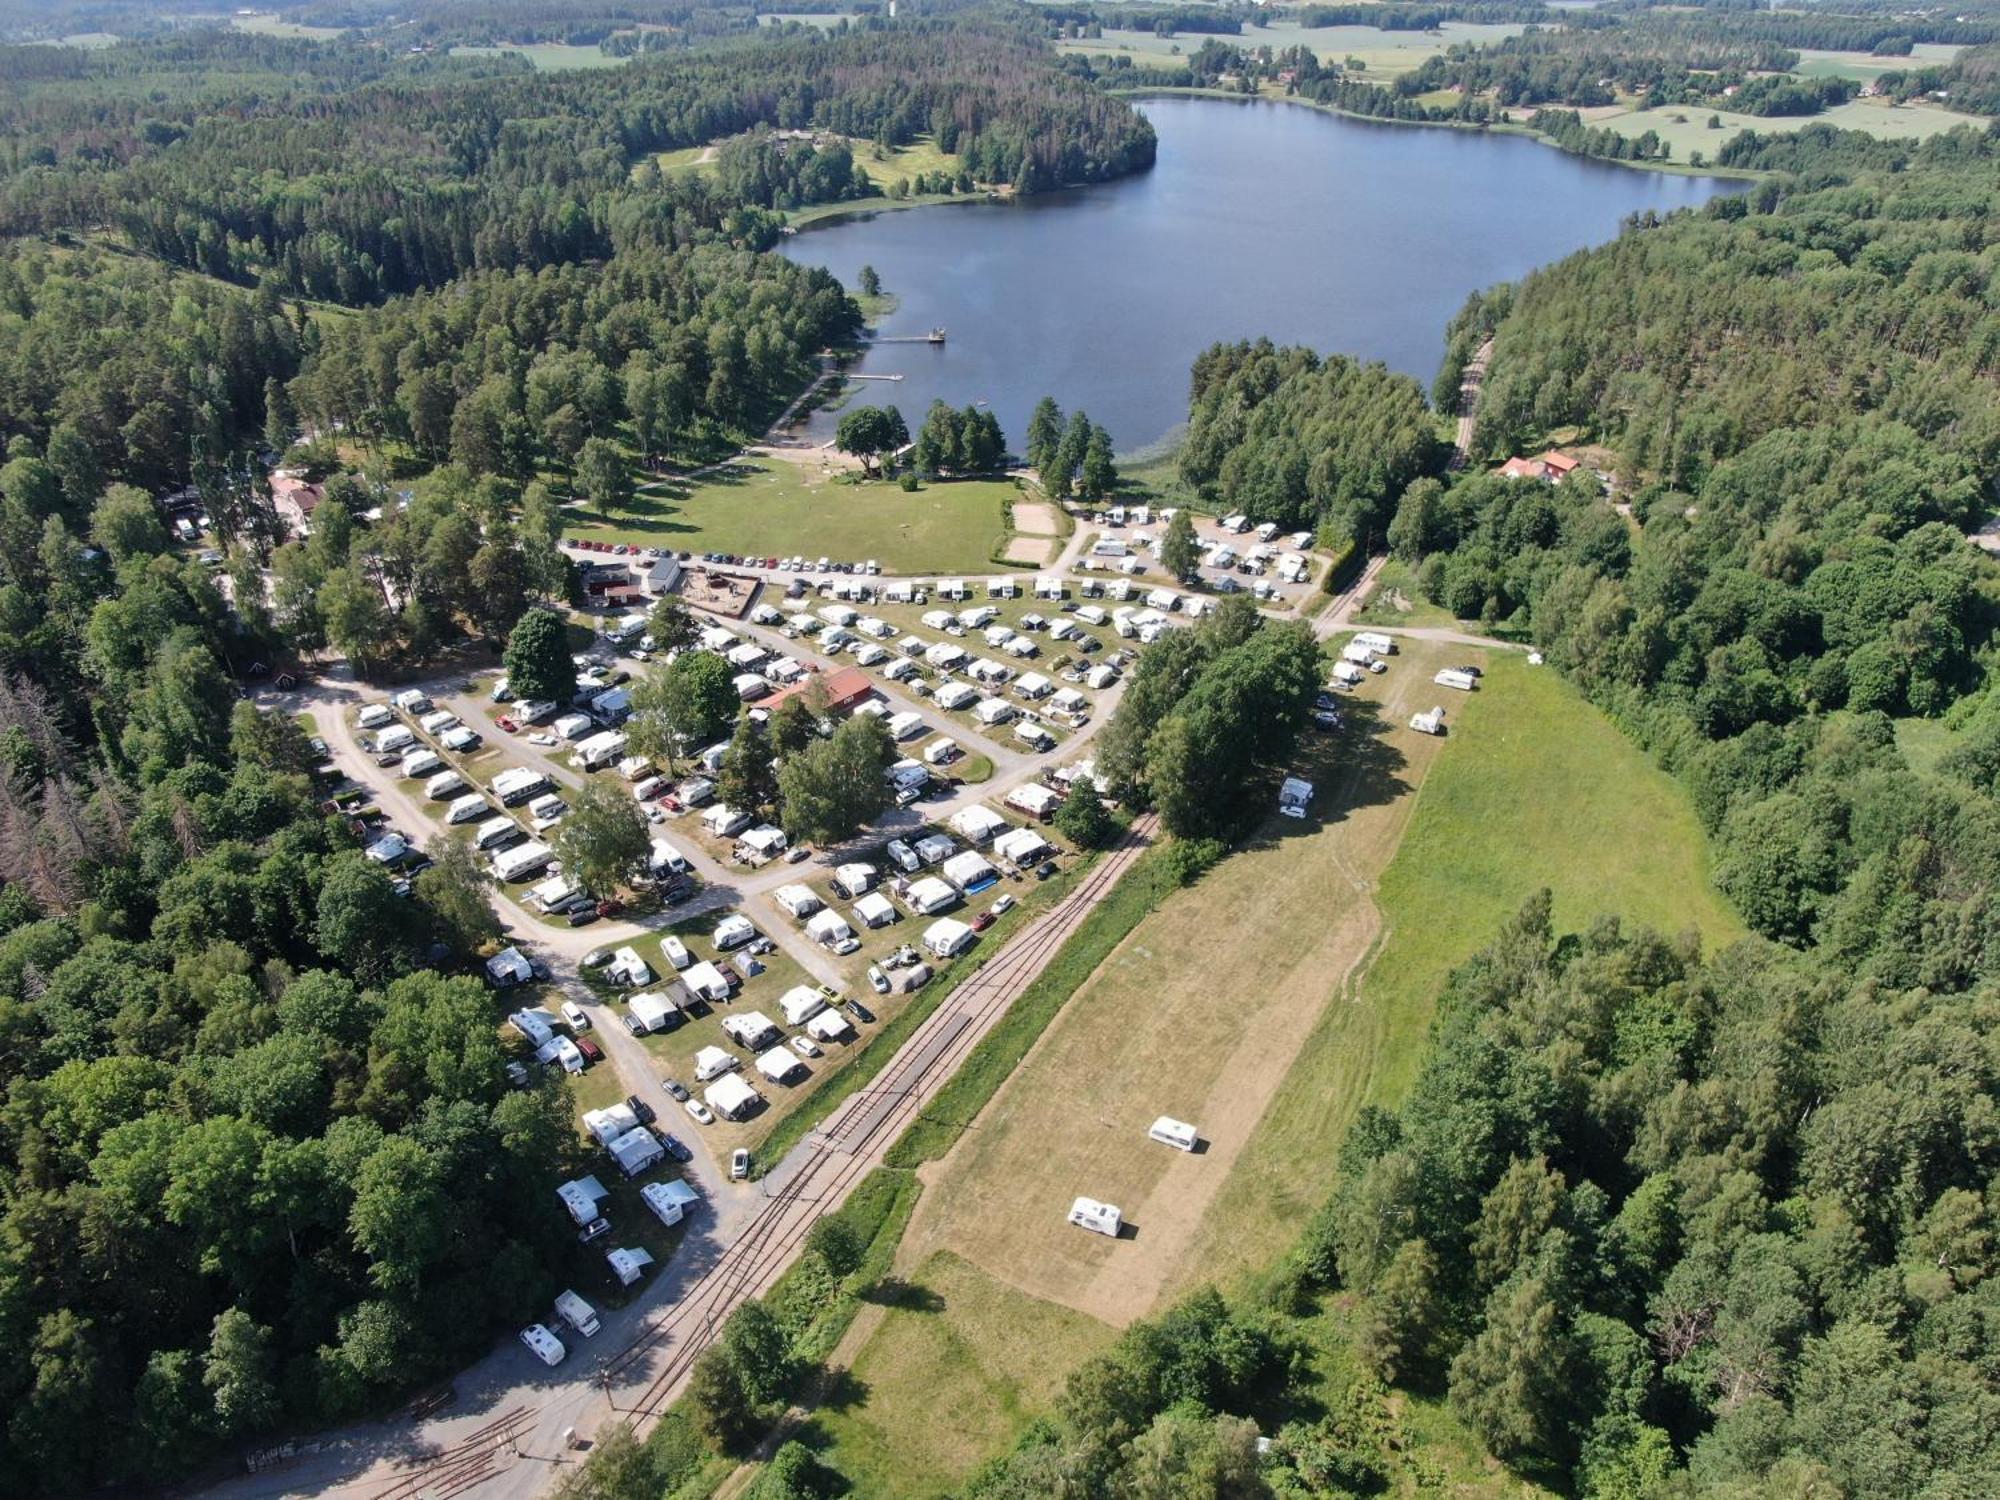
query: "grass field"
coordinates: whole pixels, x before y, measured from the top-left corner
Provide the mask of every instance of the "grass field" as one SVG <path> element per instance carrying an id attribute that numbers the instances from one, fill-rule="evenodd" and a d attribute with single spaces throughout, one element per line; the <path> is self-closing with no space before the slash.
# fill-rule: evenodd
<path id="1" fill-rule="evenodd" d="M 1935 63 L 1949 62 L 1962 49 L 1956 45 L 1940 44 L 1917 44 L 1909 58 L 1879 57 L 1863 53 L 1804 48 L 1797 49 L 1801 61 L 1792 71 L 1799 76 L 1849 78 L 1863 83 L 1870 82 L 1884 73 L 1919 68 Z"/>
<path id="2" fill-rule="evenodd" d="M 1374 893 L 1385 925 L 1379 948 L 1358 984 L 1324 1014 L 1210 1215 L 1194 1258 L 1205 1275 L 1258 1269 L 1288 1245 L 1300 1212 L 1321 1202 L 1333 1179 L 1332 1153 L 1348 1116 L 1363 1102 L 1398 1103 L 1420 1065 L 1434 1000 L 1448 972 L 1484 944 L 1538 887 L 1553 889 L 1557 930 L 1580 928 L 1604 912 L 1674 932 L 1693 926 L 1711 946 L 1741 938 L 1746 931 L 1709 883 L 1704 839 L 1685 792 L 1553 672 L 1528 666 L 1521 653 L 1489 653 L 1482 689 L 1469 697 L 1426 684 L 1429 704 L 1445 698 L 1451 740 L 1422 790 L 1410 828 Z"/>
<path id="3" fill-rule="evenodd" d="M 1593 119 L 1592 123 L 1609 127 L 1631 138 L 1652 129 L 1672 146 L 1674 163 L 1686 165 L 1693 151 L 1702 151 L 1709 161 L 1723 144 L 1742 131 L 1754 129 L 1764 135 L 1793 132 L 1809 124 L 1824 123 L 1840 129 L 1861 131 L 1882 139 L 1920 140 L 1965 124 L 1982 125 L 1978 119 L 1930 105 L 1891 106 L 1887 101 L 1857 99 L 1812 116 L 1765 118 L 1689 106 L 1624 112 Z M 1711 129 L 1705 124 L 1712 113 L 1722 121 L 1721 128 Z"/>
<path id="4" fill-rule="evenodd" d="M 956 175 L 963 166 L 962 157 L 939 150 L 929 137 L 923 137 L 908 146 L 887 148 L 879 157 L 872 142 L 857 140 L 849 141 L 855 159 L 874 183 L 885 191 L 900 179 L 914 178 L 918 174 L 944 171 Z"/>
<path id="5" fill-rule="evenodd" d="M 246 16 L 233 16 L 230 23 L 233 29 L 249 33 L 292 39 L 328 40 L 347 34 L 343 28 L 317 27 L 282 20 L 275 12 Z"/>
<path id="6" fill-rule="evenodd" d="M 996 572 L 988 560 L 1003 531 L 1001 509 L 1018 491 L 1011 481 L 968 480 L 929 485 L 912 494 L 884 481 L 844 485 L 816 467 L 786 460 L 752 458 L 731 465 L 728 473 L 708 475 L 692 486 L 662 483 L 638 494 L 632 509 L 607 526 L 592 513 L 574 512 L 565 532 L 575 536 L 701 552 L 822 555 L 847 561 L 878 560 L 886 573 Z"/>
<path id="7" fill-rule="evenodd" d="M 1364 736 L 1359 702 L 1319 773 L 1315 815 L 1303 825 L 1272 827 L 1190 890 L 1169 894 L 1062 1010 L 953 1151 L 932 1168 L 900 1260 L 927 1312 L 890 1312 L 853 1344 L 855 1370 L 874 1370 L 861 1400 L 825 1423 L 837 1458 L 869 1493 L 948 1489 L 986 1454 L 932 1429 L 930 1391 L 963 1390 L 990 1404 L 987 1381 L 1024 1408 L 969 1432 L 1008 1442 L 1033 1415 L 1007 1352 L 1011 1330 L 1088 1306 L 1116 1323 L 1207 1280 L 1238 1285 L 1275 1263 L 1330 1187 L 1341 1130 L 1361 1102 L 1398 1099 L 1419 1067 L 1437 987 L 1539 885 L 1554 889 L 1558 926 L 1580 927 L 1605 910 L 1724 944 L 1744 930 L 1708 885 L 1704 844 L 1685 795 L 1557 676 L 1515 654 L 1412 641 L 1364 693 L 1384 700 L 1379 734 Z M 1460 1495 L 1540 1494 L 1481 1458 L 1445 1406 L 1396 1394 L 1384 1404 L 1403 1440 Z M 1138 1233 L 1114 1245 L 1067 1228 L 1060 1212 L 1077 1192 L 1119 1201 Z M 1186 1157 L 1143 1141 L 1143 1125 L 1158 1113 L 1180 1114 L 1201 1126 L 1208 1150 Z M 1338 1306 L 1326 1311 L 1315 1375 L 1330 1388 L 1352 1378 Z M 1485 656 L 1482 691 L 1460 696 L 1428 682 L 1439 664 Z M 1452 735 L 1440 742 L 1403 729 L 1409 712 L 1446 696 Z M 891 1374 L 902 1360 L 924 1367 L 915 1389 Z M 957 1291 L 922 1296 L 948 1266 Z"/>
<path id="8" fill-rule="evenodd" d="M 857 19 L 856 13 L 801 13 L 771 12 L 759 14 L 759 24 L 766 26 L 775 26 L 790 22 L 798 22 L 818 29 L 829 30 L 844 21 L 851 23 Z"/>
<path id="9" fill-rule="evenodd" d="M 607 54 L 594 45 L 582 46 L 558 43 L 535 43 L 498 46 L 456 45 L 449 54 L 455 57 L 499 57 L 509 53 L 521 54 L 538 71 L 566 71 L 623 66 L 630 58 Z"/>
<path id="10" fill-rule="evenodd" d="M 930 1258 L 906 1283 L 901 1305 L 881 1311 L 851 1372 L 865 1400 L 819 1414 L 828 1457 L 850 1480 L 857 1495 L 893 1495 L 907 1500 L 946 1494 L 979 1462 L 1011 1445 L 1032 1418 L 1051 1403 L 1068 1371 L 1112 1342 L 1113 1330 L 1082 1314 L 1020 1296 L 957 1256 L 941 1253 Z"/>

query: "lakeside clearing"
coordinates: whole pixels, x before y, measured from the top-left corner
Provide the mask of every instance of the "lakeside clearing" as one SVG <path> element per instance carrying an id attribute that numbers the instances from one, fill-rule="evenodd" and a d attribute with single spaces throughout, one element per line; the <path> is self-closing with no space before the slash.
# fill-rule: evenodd
<path id="1" fill-rule="evenodd" d="M 526 44 L 479 45 L 462 44 L 453 46 L 449 55 L 456 57 L 499 57 L 512 53 L 521 55 L 538 71 L 558 72 L 624 66 L 631 58 L 607 54 L 595 45 L 583 46 L 560 43 L 532 43 Z"/>
<path id="2" fill-rule="evenodd" d="M 821 468 L 816 452 L 791 457 L 751 456 L 732 462 L 692 483 L 659 479 L 641 488 L 629 508 L 607 523 L 594 512 L 572 510 L 566 516 L 565 533 L 574 537 L 702 552 L 766 555 L 798 554 L 880 562 L 886 572 L 993 572 L 992 556 L 1005 531 L 1003 510 L 1020 491 L 1014 481 L 970 479 L 927 484 L 913 493 L 885 481 L 842 482 L 846 467 Z"/>

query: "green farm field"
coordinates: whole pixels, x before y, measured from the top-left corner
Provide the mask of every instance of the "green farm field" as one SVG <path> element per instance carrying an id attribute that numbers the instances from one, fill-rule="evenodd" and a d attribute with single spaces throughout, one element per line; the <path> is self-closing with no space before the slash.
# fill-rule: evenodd
<path id="1" fill-rule="evenodd" d="M 605 53 L 596 46 L 581 46 L 558 43 L 535 43 L 498 46 L 459 45 L 452 48 L 450 55 L 457 57 L 500 57 L 510 53 L 520 54 L 538 71 L 566 71 L 623 66 L 630 59 Z"/>
<path id="2" fill-rule="evenodd" d="M 1672 146 L 1674 164 L 1688 164 L 1692 152 L 1700 150 L 1711 160 L 1723 144 L 1746 129 L 1766 134 L 1789 133 L 1811 124 L 1827 124 L 1843 130 L 1856 130 L 1887 140 L 1920 140 L 1962 125 L 1982 125 L 1976 118 L 1931 105 L 1894 105 L 1880 99 L 1856 99 L 1813 116 L 1764 118 L 1691 106 L 1631 111 L 1594 117 L 1591 123 L 1606 126 L 1634 138 L 1651 129 Z M 1706 122 L 1713 112 L 1721 122 L 1720 128 L 1708 128 Z"/>
<path id="3" fill-rule="evenodd" d="M 1290 20 L 1280 20 L 1263 27 L 1246 29 L 1241 36 L 1217 38 L 1228 44 L 1247 48 L 1268 45 L 1277 51 L 1294 46 L 1309 46 L 1322 61 L 1340 62 L 1351 56 L 1361 60 L 1369 77 L 1392 77 L 1415 69 L 1428 58 L 1460 43 L 1489 43 L 1522 33 L 1522 25 L 1448 22 L 1435 32 L 1393 31 L 1354 25 L 1307 29 Z M 1062 52 L 1101 56 L 1129 55 L 1136 67 L 1171 66 L 1196 52 L 1207 38 L 1190 32 L 1164 38 L 1147 31 L 1106 30 L 1101 38 L 1061 41 L 1057 47 Z"/>
<path id="4" fill-rule="evenodd" d="M 640 492 L 631 508 L 607 525 L 593 513 L 574 512 L 568 535 L 689 551 L 818 556 L 854 561 L 876 559 L 886 573 L 999 572 L 988 558 L 1003 534 L 1002 508 L 1019 492 L 1011 480 L 968 480 L 928 485 L 912 494 L 889 482 L 841 483 L 815 466 L 776 458 L 750 458 L 730 464 L 728 474 L 712 474 L 691 485 L 662 482 Z"/>

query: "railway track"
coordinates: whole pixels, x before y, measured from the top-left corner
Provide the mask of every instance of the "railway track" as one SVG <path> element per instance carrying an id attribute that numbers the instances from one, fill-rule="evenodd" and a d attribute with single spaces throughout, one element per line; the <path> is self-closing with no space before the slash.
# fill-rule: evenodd
<path id="1" fill-rule="evenodd" d="M 1116 848 L 1030 928 L 960 987 L 911 1037 L 880 1081 L 852 1097 L 804 1146 L 808 1153 L 713 1267 L 606 1364 L 599 1377 L 615 1410 L 642 1428 L 663 1411 L 735 1308 L 767 1287 L 798 1252 L 814 1224 L 875 1167 L 877 1152 L 919 1114 L 928 1098 L 953 1074 L 999 1015 L 1008 1008 L 1148 843 L 1154 820 L 1140 819 Z M 621 1395 L 617 1386 L 646 1380 L 636 1394 Z M 662 1344 L 668 1345 L 665 1360 L 650 1366 Z"/>

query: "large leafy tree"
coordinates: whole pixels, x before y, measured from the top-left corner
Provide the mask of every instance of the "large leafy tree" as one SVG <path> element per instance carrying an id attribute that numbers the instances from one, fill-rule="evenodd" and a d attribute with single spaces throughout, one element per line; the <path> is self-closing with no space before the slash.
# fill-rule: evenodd
<path id="1" fill-rule="evenodd" d="M 648 825 L 636 802 L 621 785 L 600 777 L 587 782 L 569 797 L 570 809 L 553 834 L 551 844 L 565 867 L 586 889 L 605 896 L 612 894 L 648 854 L 651 842 Z"/>
<path id="2" fill-rule="evenodd" d="M 561 615 L 551 610 L 536 608 L 523 613 L 512 629 L 502 658 L 511 689 L 521 700 L 541 700 L 567 705 L 576 693 L 576 670 L 569 644 L 567 626 Z"/>

